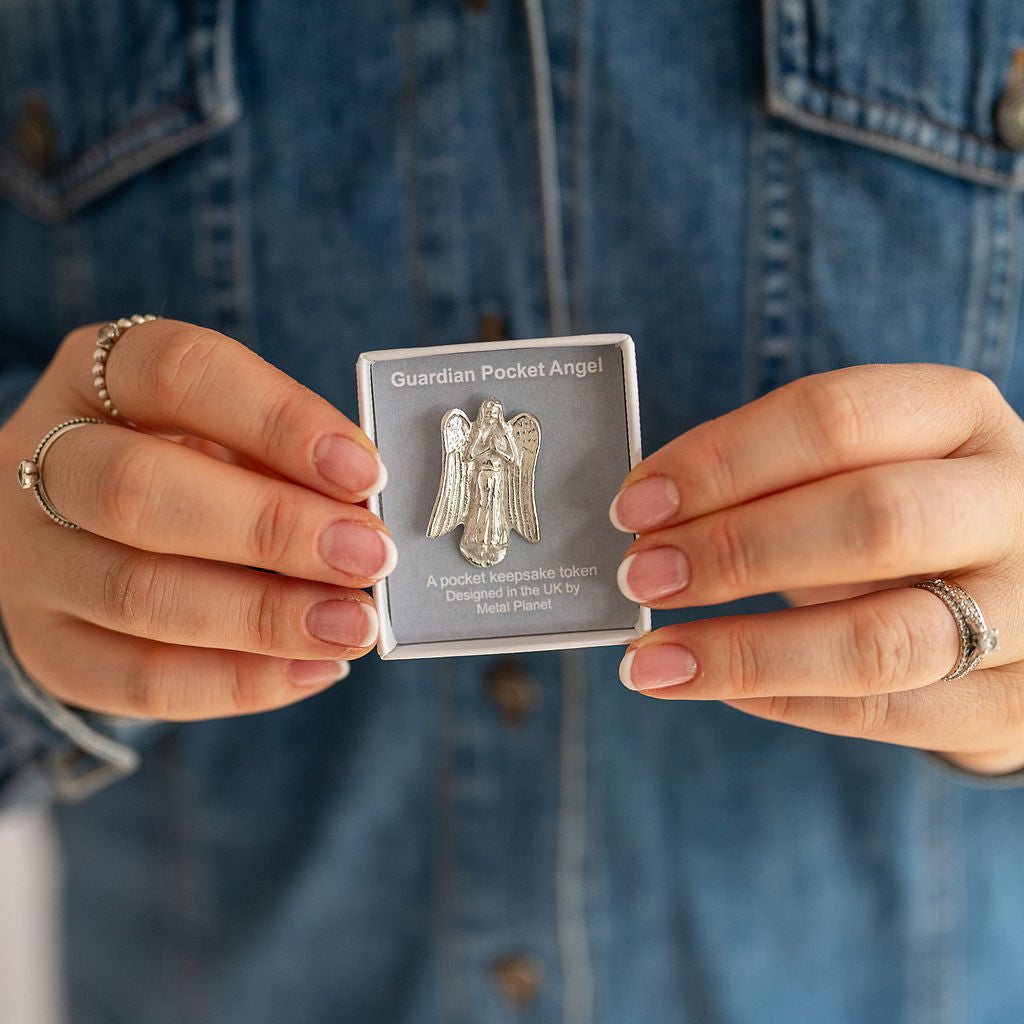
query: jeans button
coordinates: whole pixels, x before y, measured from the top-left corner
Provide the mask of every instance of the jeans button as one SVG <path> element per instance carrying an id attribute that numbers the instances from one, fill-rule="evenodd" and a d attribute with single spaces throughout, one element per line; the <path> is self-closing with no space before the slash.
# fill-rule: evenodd
<path id="1" fill-rule="evenodd" d="M 1007 89 L 995 107 L 995 123 L 998 136 L 1005 146 L 1016 151 L 1024 150 L 1024 47 L 1013 52 L 1009 73 Z"/>
<path id="2" fill-rule="evenodd" d="M 466 5 L 475 12 L 482 12 L 488 6 L 489 0 L 465 0 Z"/>
<path id="3" fill-rule="evenodd" d="M 517 660 L 509 658 L 499 661 L 487 673 L 485 683 L 487 693 L 494 704 L 503 723 L 512 728 L 522 725 L 540 705 L 542 695 L 540 685 L 522 666 Z"/>
<path id="4" fill-rule="evenodd" d="M 1024 85 L 1009 88 L 997 104 L 995 117 L 998 136 L 1005 146 L 1016 151 L 1024 150 Z"/>
<path id="5" fill-rule="evenodd" d="M 543 973 L 541 965 L 536 958 L 527 954 L 519 953 L 500 958 L 492 964 L 492 980 L 511 1010 L 516 1011 L 523 1011 L 535 1000 L 543 985 Z"/>
<path id="6" fill-rule="evenodd" d="M 15 142 L 18 153 L 27 164 L 37 171 L 45 172 L 52 166 L 56 153 L 56 130 L 52 116 L 46 102 L 39 95 L 28 95 L 23 102 L 20 115 L 15 126 Z"/>
<path id="7" fill-rule="evenodd" d="M 479 319 L 476 341 L 486 342 L 503 341 L 508 339 L 508 325 L 504 318 L 496 312 L 485 312 Z"/>

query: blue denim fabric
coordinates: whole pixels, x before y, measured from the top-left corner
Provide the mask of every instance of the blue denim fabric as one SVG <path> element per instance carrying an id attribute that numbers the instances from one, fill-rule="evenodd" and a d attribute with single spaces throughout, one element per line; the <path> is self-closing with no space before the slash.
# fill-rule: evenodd
<path id="1" fill-rule="evenodd" d="M 979 367 L 1024 410 L 1021 313 L 1023 156 L 1000 145 L 991 116 L 1024 33 L 1020 0 L 543 0 L 540 42 L 535 3 L 493 0 L 480 11 L 462 0 L 8 0 L 0 6 L 0 410 L 9 413 L 71 326 L 141 310 L 206 324 L 239 338 L 355 416 L 353 361 L 362 349 L 477 340 L 482 317 L 502 317 L 509 337 L 544 336 L 565 297 L 572 331 L 630 331 L 637 343 L 646 450 L 797 375 L 857 362 L 927 360 Z M 617 650 L 521 656 L 514 669 L 539 702 L 515 725 L 492 698 L 503 659 L 354 664 L 350 680 L 308 702 L 264 716 L 178 727 L 147 726 L 69 712 L 33 689 L 8 656 L 0 673 L 0 782 L 7 800 L 78 797 L 124 775 L 89 799 L 55 806 L 67 857 L 67 957 L 74 1024 L 560 1021 L 571 1024 L 1007 1023 L 1024 1009 L 1024 792 L 973 787 L 916 752 L 769 725 L 718 705 L 652 702 L 617 683 Z M 526 954 L 542 976 L 533 998 L 515 1006 L 495 979 L 496 962 Z M 25 145 L 26 110 L 48 110 L 53 150 Z"/>

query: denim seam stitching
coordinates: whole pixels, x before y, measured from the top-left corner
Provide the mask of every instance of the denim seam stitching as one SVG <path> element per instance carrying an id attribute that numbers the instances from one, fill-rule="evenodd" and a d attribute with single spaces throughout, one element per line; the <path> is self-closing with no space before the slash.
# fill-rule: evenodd
<path id="1" fill-rule="evenodd" d="M 158 770 L 159 795 L 165 812 L 166 846 L 165 858 L 167 877 L 161 891 L 164 902 L 165 932 L 173 982 L 172 991 L 182 1020 L 195 1024 L 211 1021 L 207 988 L 204 982 L 204 940 L 210 929 L 209 920 L 201 912 L 213 902 L 203 899 L 200 890 L 200 856 L 197 846 L 195 816 L 188 790 L 183 734 L 180 730 L 168 736 L 155 760 Z"/>
<path id="2" fill-rule="evenodd" d="M 793 315 L 793 212 L 791 206 L 793 147 L 791 130 L 786 125 L 761 120 L 752 137 L 754 182 L 751 195 L 751 280 L 748 286 L 750 346 L 749 399 L 777 384 L 784 365 L 792 362 L 797 349 Z"/>
<path id="3" fill-rule="evenodd" d="M 1019 196 L 1014 194 L 996 193 L 993 197 L 993 212 L 998 215 L 993 248 L 998 257 L 995 269 L 995 280 L 989 292 L 989 311 L 980 357 L 980 369 L 998 382 L 1004 382 L 1008 371 L 1021 295 L 1019 251 L 1021 239 L 1020 235 Z"/>
<path id="4" fill-rule="evenodd" d="M 568 289 L 564 248 L 564 227 L 562 211 L 562 196 L 559 182 L 558 151 L 550 57 L 542 0 L 523 0 L 527 22 L 536 129 L 536 144 L 538 163 L 548 304 L 549 329 L 554 336 L 562 336 L 570 332 Z"/>
<path id="5" fill-rule="evenodd" d="M 927 1008 L 921 1019 L 929 1024 L 953 1024 L 960 1019 L 958 981 L 956 967 L 960 959 L 956 954 L 954 938 L 959 917 L 953 880 L 956 859 L 953 852 L 954 825 L 949 791 L 928 773 L 925 777 L 929 840 L 927 844 L 929 880 L 932 898 L 929 902 L 929 947 L 924 951 L 926 964 L 921 967 L 927 974 L 927 984 L 920 1003 Z"/>
<path id="6" fill-rule="evenodd" d="M 453 800 L 457 785 L 455 708 L 457 704 L 454 673 L 450 662 L 440 662 L 437 668 L 437 695 L 438 735 L 435 784 L 436 792 L 435 904 L 436 908 L 434 932 L 437 954 L 435 974 L 441 1020 L 454 1022 L 470 1019 L 469 1002 L 463 990 L 463 973 L 451 966 L 459 960 L 461 953 L 456 929 L 451 923 L 459 901 L 459 878 L 457 842 L 458 816 Z"/>
<path id="7" fill-rule="evenodd" d="M 591 27 L 590 15 L 593 7 L 585 0 L 575 0 L 574 57 L 572 71 L 572 94 L 574 101 L 573 151 L 571 161 L 573 178 L 572 213 L 573 246 L 571 270 L 569 319 L 573 329 L 579 330 L 588 318 L 587 286 L 587 265 L 590 194 L 590 151 L 587 143 L 590 126 L 589 32 Z"/>
<path id="8" fill-rule="evenodd" d="M 587 784 L 588 748 L 586 730 L 587 706 L 586 680 L 580 650 L 563 652 L 561 663 L 563 677 L 560 745 L 558 830 L 556 853 L 556 926 L 563 980 L 562 1024 L 590 1024 L 593 1018 L 594 980 L 590 958 L 586 916 Z"/>
<path id="9" fill-rule="evenodd" d="M 433 333 L 429 311 L 427 274 L 421 251 L 422 230 L 420 213 L 419 172 L 415 141 L 418 101 L 418 87 L 416 71 L 418 61 L 413 14 L 413 0 L 401 0 L 400 18 L 401 22 L 400 34 L 401 96 L 399 108 L 397 154 L 402 183 L 402 190 L 406 211 L 404 234 L 404 247 L 410 270 L 410 281 L 417 336 L 421 344 L 429 345 L 433 343 Z"/>
<path id="10" fill-rule="evenodd" d="M 802 127 L 853 143 L 901 157 L 977 183 L 1016 190 L 1024 190 L 1024 170 L 1003 171 L 989 165 L 1000 157 L 993 146 L 990 160 L 981 158 L 990 152 L 979 143 L 973 147 L 978 151 L 976 162 L 948 154 L 876 129 L 862 127 L 842 117 L 834 111 L 829 115 L 814 112 L 771 92 L 768 97 L 768 108 L 771 113 L 788 119 Z M 911 127 L 915 135 L 933 127 L 932 122 L 905 112 L 899 122 Z M 862 113 L 881 109 L 879 105 L 851 100 Z M 963 139 L 954 145 L 962 151 L 971 147 L 969 140 Z M 811 91 L 825 94 L 825 90 L 810 86 Z"/>
<path id="11" fill-rule="evenodd" d="M 977 366 L 985 325 L 985 305 L 990 286 L 989 282 L 991 267 L 990 208 L 994 194 L 986 190 L 977 192 L 972 199 L 971 221 L 972 235 L 961 343 L 956 357 L 960 364 L 969 367 Z"/>

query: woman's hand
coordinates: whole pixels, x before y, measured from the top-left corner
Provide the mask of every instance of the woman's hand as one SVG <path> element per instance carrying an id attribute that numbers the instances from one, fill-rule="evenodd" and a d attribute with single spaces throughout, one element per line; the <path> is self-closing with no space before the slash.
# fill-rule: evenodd
<path id="1" fill-rule="evenodd" d="M 655 608 L 697 607 L 780 590 L 801 607 L 761 615 L 728 617 L 665 627 L 630 645 L 621 667 L 626 686 L 668 699 L 716 699 L 758 716 L 816 730 L 930 749 L 969 769 L 1000 774 L 1024 766 L 1024 424 L 986 377 L 941 365 L 855 367 L 800 380 L 732 413 L 693 429 L 646 459 L 629 474 L 611 509 L 618 527 L 640 534 L 620 565 L 620 586 L 629 597 Z M 974 598 L 1002 641 L 977 669 L 958 681 L 938 682 L 959 660 L 960 634 L 950 610 L 933 593 L 907 585 L 933 575 L 955 580 Z"/>
<path id="2" fill-rule="evenodd" d="M 58 437 L 44 458 L 43 483 L 53 507 L 83 530 L 64 529 L 46 517 L 32 493 L 19 490 L 13 479 L 20 460 L 29 458 L 49 429 L 70 418 L 106 416 L 90 377 L 96 327 L 77 329 L 65 339 L 43 377 L 0 434 L 0 462 L 8 485 L 0 488 L 0 608 L 14 652 L 30 675 L 51 694 L 70 705 L 123 715 L 165 719 L 198 719 L 259 711 L 289 704 L 326 687 L 347 673 L 347 660 L 363 655 L 376 640 L 377 620 L 371 600 L 360 590 L 392 571 L 396 549 L 382 524 L 359 503 L 382 487 L 387 477 L 373 444 L 339 411 L 233 340 L 209 330 L 165 319 L 129 327 L 110 352 L 105 379 L 120 414 L 138 427 L 87 424 Z"/>

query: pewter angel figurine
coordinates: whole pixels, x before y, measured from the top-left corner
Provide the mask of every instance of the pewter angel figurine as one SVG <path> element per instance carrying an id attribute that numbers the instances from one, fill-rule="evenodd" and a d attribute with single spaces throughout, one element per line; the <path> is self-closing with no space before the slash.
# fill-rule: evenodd
<path id="1" fill-rule="evenodd" d="M 540 533 L 534 491 L 535 466 L 540 445 L 540 423 L 534 415 L 525 412 L 505 421 L 501 401 L 489 396 L 481 404 L 476 420 L 471 423 L 467 414 L 458 408 L 447 411 L 441 421 L 443 462 L 441 480 L 427 531 L 428 538 L 438 538 L 464 523 L 460 550 L 466 559 L 481 568 L 496 565 L 506 557 L 512 528 L 532 544 L 540 540 Z"/>

